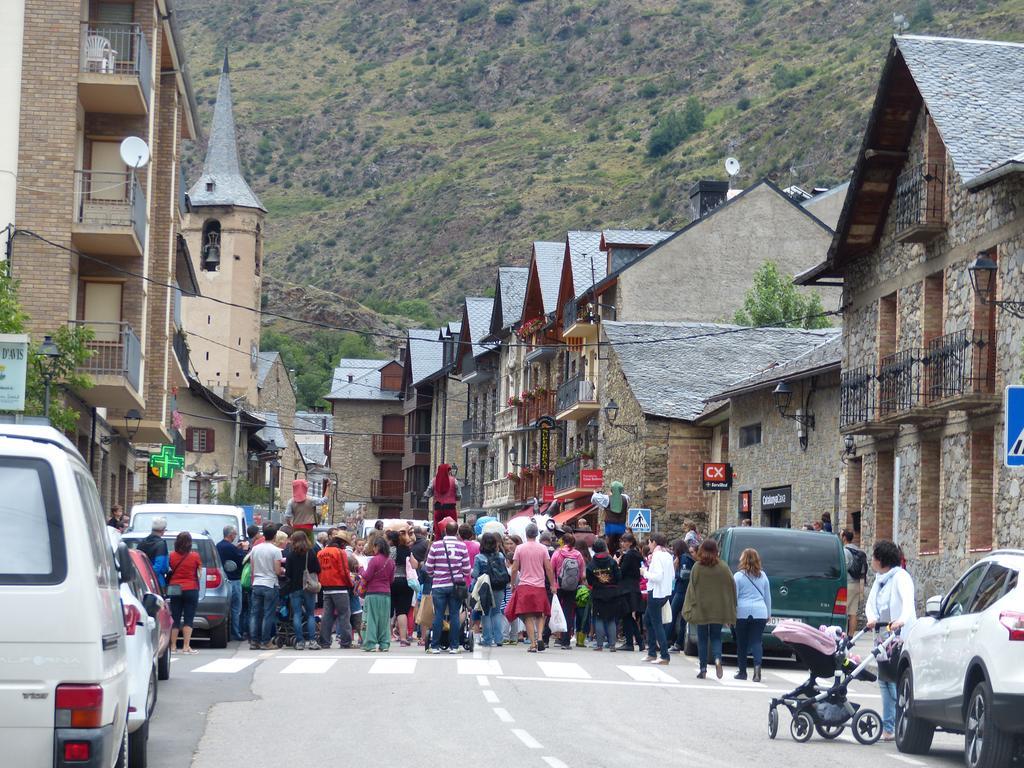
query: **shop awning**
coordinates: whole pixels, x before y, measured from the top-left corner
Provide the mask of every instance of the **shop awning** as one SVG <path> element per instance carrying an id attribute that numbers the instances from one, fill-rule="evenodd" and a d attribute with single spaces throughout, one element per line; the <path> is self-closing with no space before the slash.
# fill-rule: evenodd
<path id="1" fill-rule="evenodd" d="M 566 510 L 555 515 L 553 519 L 556 524 L 561 526 L 569 523 L 586 514 L 595 510 L 597 505 L 591 504 L 585 505 Z"/>
<path id="2" fill-rule="evenodd" d="M 520 517 L 528 517 L 534 515 L 534 506 L 532 502 L 525 505 L 516 514 L 512 515 L 510 519 L 514 519 Z"/>

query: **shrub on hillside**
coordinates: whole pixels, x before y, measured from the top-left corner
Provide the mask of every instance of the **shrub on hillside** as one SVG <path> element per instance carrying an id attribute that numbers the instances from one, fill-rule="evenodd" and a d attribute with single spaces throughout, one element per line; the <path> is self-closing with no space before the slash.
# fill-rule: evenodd
<path id="1" fill-rule="evenodd" d="M 493 19 L 498 26 L 510 26 L 515 22 L 517 15 L 515 9 L 511 8 L 502 8 L 495 12 Z"/>

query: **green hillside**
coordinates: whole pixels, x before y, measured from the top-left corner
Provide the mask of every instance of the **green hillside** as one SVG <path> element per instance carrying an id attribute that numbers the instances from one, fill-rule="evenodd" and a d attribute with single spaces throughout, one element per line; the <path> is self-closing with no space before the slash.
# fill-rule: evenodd
<path id="1" fill-rule="evenodd" d="M 363 0 L 179 0 L 180 16 L 202 111 L 208 121 L 223 46 L 229 46 L 243 161 L 250 181 L 270 210 L 267 265 L 272 278 L 310 284 L 350 297 L 382 313 L 421 321 L 450 310 L 465 292 L 480 292 L 493 283 L 493 264 L 525 262 L 531 240 L 561 238 L 567 229 L 620 226 L 673 228 L 687 221 L 686 190 L 699 176 L 723 177 L 722 160 L 729 154 L 741 159 L 743 185 L 767 174 L 784 186 L 834 183 L 844 178 L 852 165 L 897 11 L 912 19 L 911 33 L 1024 40 L 1024 1 L 893 2 L 804 0 Z"/>

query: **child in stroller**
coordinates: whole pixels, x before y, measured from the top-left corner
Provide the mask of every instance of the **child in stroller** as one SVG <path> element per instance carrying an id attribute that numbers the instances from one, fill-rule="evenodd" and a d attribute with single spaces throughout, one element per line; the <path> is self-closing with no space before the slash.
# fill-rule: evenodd
<path id="1" fill-rule="evenodd" d="M 890 650 L 896 635 L 884 636 L 863 661 L 850 653 L 863 631 L 849 639 L 840 629 L 816 629 L 798 621 L 783 621 L 772 633 L 793 650 L 797 658 L 809 671 L 808 679 L 791 692 L 771 701 L 769 712 L 769 736 L 774 740 L 778 730 L 778 706 L 786 706 L 792 717 L 790 732 L 793 739 L 801 743 L 809 740 L 816 730 L 823 739 L 836 739 L 849 724 L 856 740 L 863 745 L 875 744 L 882 735 L 882 717 L 874 710 L 865 708 L 848 700 L 847 693 L 853 679 L 872 683 L 877 677 L 866 669 L 872 658 L 884 657 Z M 828 688 L 818 687 L 817 678 L 833 677 L 833 684 Z"/>

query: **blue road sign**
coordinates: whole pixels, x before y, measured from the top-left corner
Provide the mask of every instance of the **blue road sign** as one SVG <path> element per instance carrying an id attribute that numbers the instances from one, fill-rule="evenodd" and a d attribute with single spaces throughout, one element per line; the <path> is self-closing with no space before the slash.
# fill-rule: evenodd
<path id="1" fill-rule="evenodd" d="M 1004 462 L 1007 467 L 1024 467 L 1024 386 L 1018 385 L 1006 386 L 1004 420 L 1005 426 L 1004 449 Z"/>
<path id="2" fill-rule="evenodd" d="M 631 528 L 634 532 L 651 532 L 652 510 L 645 508 L 629 508 L 627 516 L 627 527 Z"/>

